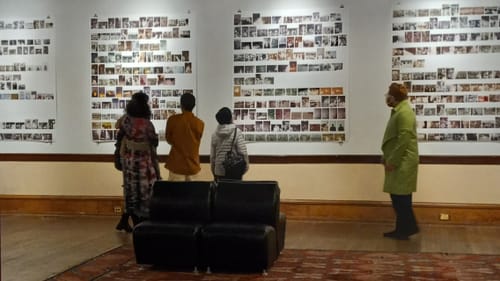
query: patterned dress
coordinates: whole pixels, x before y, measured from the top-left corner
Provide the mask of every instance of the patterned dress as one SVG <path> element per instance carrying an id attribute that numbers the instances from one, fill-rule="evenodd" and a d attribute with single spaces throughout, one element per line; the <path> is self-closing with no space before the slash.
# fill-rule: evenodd
<path id="1" fill-rule="evenodd" d="M 122 157 L 124 189 L 125 207 L 126 211 L 130 214 L 134 214 L 145 219 L 149 214 L 149 204 L 152 191 L 152 187 L 158 176 L 155 167 L 156 156 L 154 152 L 158 143 L 158 138 L 154 126 L 150 120 L 145 118 L 136 118 L 125 115 L 119 132 L 124 134 L 120 153 Z"/>

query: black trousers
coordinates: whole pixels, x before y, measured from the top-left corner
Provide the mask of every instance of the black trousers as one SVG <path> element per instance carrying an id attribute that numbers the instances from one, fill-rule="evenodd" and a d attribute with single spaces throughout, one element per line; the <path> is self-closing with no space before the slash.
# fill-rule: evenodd
<path id="1" fill-rule="evenodd" d="M 392 205 L 396 215 L 396 227 L 395 231 L 400 234 L 407 235 L 418 231 L 418 227 L 416 219 L 413 211 L 412 204 L 412 194 L 406 195 L 399 195 L 391 194 Z"/>

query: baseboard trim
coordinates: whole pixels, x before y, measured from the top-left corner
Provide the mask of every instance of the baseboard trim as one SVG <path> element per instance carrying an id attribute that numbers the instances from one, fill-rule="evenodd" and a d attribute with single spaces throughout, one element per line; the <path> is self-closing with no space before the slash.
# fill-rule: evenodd
<path id="1" fill-rule="evenodd" d="M 123 198 L 116 196 L 46 196 L 24 195 L 0 195 L 0 214 L 34 214 L 57 215 L 117 215 L 115 207 L 122 208 Z M 366 201 L 305 200 L 304 200 L 281 200 L 281 211 L 285 213 L 289 219 L 301 220 L 332 221 L 388 222 L 394 221 L 394 214 L 390 202 Z M 419 223 L 446 224 L 469 224 L 500 225 L 500 205 L 484 204 L 457 204 L 435 203 L 414 203 L 414 209 Z M 440 214 L 448 214 L 449 220 L 440 220 Z"/>
<path id="2" fill-rule="evenodd" d="M 394 213 L 390 202 L 364 201 L 294 200 L 281 201 L 281 210 L 289 217 L 294 219 L 313 220 L 357 221 L 370 222 L 390 222 L 394 221 Z M 500 205 L 486 204 L 459 204 L 437 203 L 414 203 L 414 210 L 417 218 L 420 223 L 442 224 L 475 224 L 496 225 L 500 224 Z M 440 220 L 440 214 L 447 214 L 450 220 Z"/>

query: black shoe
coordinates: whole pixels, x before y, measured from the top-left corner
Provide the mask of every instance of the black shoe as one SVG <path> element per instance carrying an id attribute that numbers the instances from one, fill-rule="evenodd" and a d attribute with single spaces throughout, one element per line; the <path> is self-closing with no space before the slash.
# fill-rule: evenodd
<path id="1" fill-rule="evenodd" d="M 126 213 L 123 213 L 119 222 L 116 227 L 116 230 L 122 231 L 122 230 L 128 233 L 132 232 L 133 230 L 131 226 L 130 226 L 128 221 L 129 215 Z"/>
<path id="2" fill-rule="evenodd" d="M 409 239 L 408 235 L 403 234 L 395 231 L 391 231 L 391 232 L 384 233 L 384 237 L 385 237 L 397 240 L 409 240 Z"/>
<path id="3" fill-rule="evenodd" d="M 396 232 L 396 230 L 394 230 L 392 231 L 383 233 L 383 236 L 386 237 L 390 237 L 390 236 L 395 234 Z"/>
<path id="4" fill-rule="evenodd" d="M 131 216 L 134 227 L 135 226 L 142 222 L 143 220 L 144 222 L 144 218 L 138 216 L 134 214 L 131 215 Z"/>
<path id="5" fill-rule="evenodd" d="M 419 233 L 419 229 L 416 225 L 414 228 L 406 233 L 407 236 L 409 236 Z"/>

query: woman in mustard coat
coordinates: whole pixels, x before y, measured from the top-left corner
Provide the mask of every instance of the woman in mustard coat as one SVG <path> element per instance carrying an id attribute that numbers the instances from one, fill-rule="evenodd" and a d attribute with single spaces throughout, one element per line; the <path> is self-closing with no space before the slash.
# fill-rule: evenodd
<path id="1" fill-rule="evenodd" d="M 383 158 L 385 173 L 384 187 L 383 191 L 390 194 L 393 208 L 396 215 L 396 225 L 395 230 L 384 233 L 384 237 L 392 238 L 400 240 L 407 240 L 410 236 L 419 232 L 419 230 L 412 207 L 412 193 L 416 191 L 419 158 L 417 137 L 416 130 L 416 119 L 415 114 L 410 105 L 408 99 L 408 92 L 404 85 L 396 83 L 392 83 L 386 96 L 386 104 L 393 109 L 391 111 L 391 116 L 387 124 L 382 144 Z"/>

